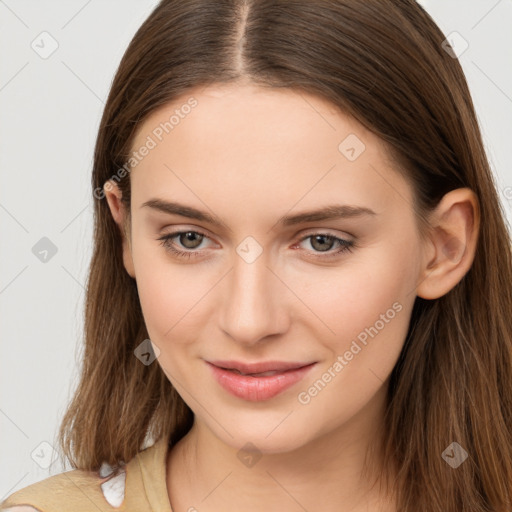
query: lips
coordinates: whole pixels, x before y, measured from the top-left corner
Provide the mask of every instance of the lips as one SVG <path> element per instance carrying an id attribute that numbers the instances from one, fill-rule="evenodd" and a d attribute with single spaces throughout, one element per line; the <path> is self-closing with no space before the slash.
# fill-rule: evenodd
<path id="1" fill-rule="evenodd" d="M 237 397 L 249 401 L 262 401 L 270 399 L 296 384 L 315 366 L 316 362 L 311 363 L 283 362 L 273 361 L 248 364 L 231 361 L 206 361 L 212 372 L 214 378 L 224 390 Z"/>

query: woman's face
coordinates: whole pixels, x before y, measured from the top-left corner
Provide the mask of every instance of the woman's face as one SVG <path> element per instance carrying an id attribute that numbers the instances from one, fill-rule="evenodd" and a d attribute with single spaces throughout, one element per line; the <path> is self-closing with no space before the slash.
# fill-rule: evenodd
<path id="1" fill-rule="evenodd" d="M 131 245 L 125 254 L 126 269 L 135 277 L 147 330 L 159 356 L 157 360 L 201 425 L 227 444 L 240 449 L 249 441 L 264 453 L 291 451 L 334 431 L 353 431 L 356 435 L 375 426 L 384 403 L 388 379 L 404 343 L 421 269 L 421 244 L 413 211 L 412 188 L 388 163 L 382 142 L 373 134 L 320 98 L 288 90 L 221 85 L 192 91 L 151 115 L 141 126 L 134 141 L 131 177 Z M 211 365 L 223 366 L 271 362 L 269 367 L 246 367 L 244 373 L 276 370 L 274 376 L 244 376 Z M 189 212 L 175 213 L 177 206 L 165 210 L 165 202 L 178 204 Z M 284 372 L 286 366 L 308 368 Z M 160 239 L 167 235 L 166 248 Z"/>

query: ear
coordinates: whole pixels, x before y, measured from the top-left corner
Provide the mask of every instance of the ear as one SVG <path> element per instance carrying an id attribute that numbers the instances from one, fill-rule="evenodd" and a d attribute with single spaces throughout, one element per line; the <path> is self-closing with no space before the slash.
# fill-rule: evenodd
<path id="1" fill-rule="evenodd" d="M 417 288 L 417 295 L 425 299 L 436 299 L 446 294 L 461 280 L 471 267 L 475 255 L 480 225 L 480 216 L 478 199 L 473 191 L 468 188 L 460 188 L 445 194 L 439 204 L 429 218 L 431 229 L 429 236 L 429 240 L 425 242 L 424 259 L 422 266 L 422 271 Z"/>
<path id="2" fill-rule="evenodd" d="M 103 190 L 108 203 L 109 208 L 114 220 L 119 227 L 122 238 L 122 243 L 123 261 L 125 269 L 132 278 L 135 278 L 135 273 L 131 250 L 130 234 L 126 231 L 128 214 L 124 205 L 121 200 L 122 196 L 122 193 L 117 184 L 111 180 L 107 180 L 103 186 Z"/>

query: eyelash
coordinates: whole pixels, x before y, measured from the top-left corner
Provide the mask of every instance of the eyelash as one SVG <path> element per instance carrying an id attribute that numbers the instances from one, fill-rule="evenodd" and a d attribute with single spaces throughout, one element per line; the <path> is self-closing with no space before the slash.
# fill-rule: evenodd
<path id="1" fill-rule="evenodd" d="M 171 239 L 187 233 L 193 233 L 201 235 L 207 238 L 207 235 L 199 231 L 193 230 L 186 230 L 173 233 L 167 234 L 157 239 L 166 250 L 178 257 L 190 259 L 192 257 L 197 257 L 201 256 L 201 251 L 194 250 L 182 251 L 178 249 L 171 243 Z M 345 240 L 328 233 L 319 232 L 317 233 L 310 234 L 297 241 L 300 243 L 315 236 L 325 236 L 334 239 L 334 241 L 340 244 L 340 246 L 336 251 L 322 253 L 319 251 L 315 251 L 320 253 L 314 256 L 323 259 L 331 259 L 343 253 L 353 251 L 355 244 L 354 242 Z"/>

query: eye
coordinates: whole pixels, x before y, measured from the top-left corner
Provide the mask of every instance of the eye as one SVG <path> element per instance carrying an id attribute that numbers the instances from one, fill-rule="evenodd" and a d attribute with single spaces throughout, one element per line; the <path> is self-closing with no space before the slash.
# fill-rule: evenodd
<path id="1" fill-rule="evenodd" d="M 197 250 L 203 241 L 208 238 L 206 234 L 193 230 L 181 231 L 164 235 L 156 240 L 161 241 L 161 245 L 169 252 L 180 258 L 188 258 L 201 256 L 203 251 Z M 335 257 L 347 251 L 352 251 L 355 245 L 353 241 L 345 240 L 328 233 L 314 233 L 304 237 L 298 242 L 301 243 L 306 240 L 311 239 L 310 243 L 314 253 L 313 257 L 326 259 Z M 180 245 L 187 250 L 181 250 L 173 240 L 177 238 Z M 331 248 L 338 246 L 334 251 Z"/>
<path id="2" fill-rule="evenodd" d="M 166 250 L 179 257 L 188 258 L 195 256 L 200 256 L 201 252 L 195 251 L 206 237 L 206 235 L 200 232 L 192 230 L 183 231 L 167 234 L 157 239 Z M 176 244 L 172 240 L 177 237 L 179 241 L 187 251 L 183 251 L 176 247 Z"/>
<path id="3" fill-rule="evenodd" d="M 326 258 L 334 257 L 347 251 L 352 251 L 354 247 L 354 242 L 339 238 L 329 233 L 315 233 L 306 236 L 301 239 L 300 242 L 310 239 L 310 244 L 316 254 L 313 257 Z M 334 251 L 330 250 L 337 245 L 337 247 Z"/>

